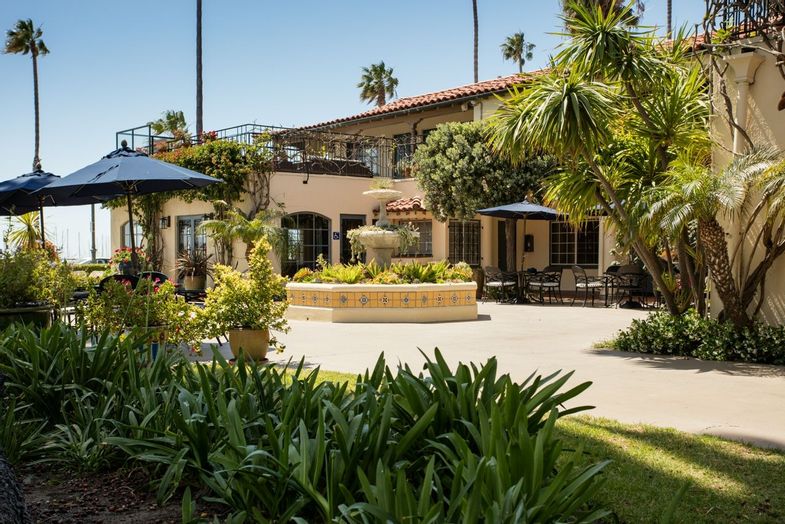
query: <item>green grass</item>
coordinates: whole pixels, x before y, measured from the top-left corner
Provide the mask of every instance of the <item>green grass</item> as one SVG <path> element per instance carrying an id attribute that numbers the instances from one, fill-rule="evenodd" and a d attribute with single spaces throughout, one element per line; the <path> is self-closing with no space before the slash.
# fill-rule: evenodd
<path id="1" fill-rule="evenodd" d="M 657 522 L 666 510 L 678 490 L 686 480 L 690 484 L 676 511 L 673 521 L 686 523 L 785 522 L 785 453 L 763 449 L 715 437 L 695 435 L 647 425 L 628 425 L 611 420 L 584 416 L 563 418 L 557 425 L 567 447 L 576 447 L 582 443 L 587 462 L 609 458 L 613 461 L 605 471 L 607 480 L 596 500 L 615 512 L 621 522 Z"/>

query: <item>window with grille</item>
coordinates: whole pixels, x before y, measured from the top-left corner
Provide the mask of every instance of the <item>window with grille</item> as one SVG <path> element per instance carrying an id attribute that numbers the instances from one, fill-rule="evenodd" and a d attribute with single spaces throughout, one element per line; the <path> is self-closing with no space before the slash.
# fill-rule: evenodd
<path id="1" fill-rule="evenodd" d="M 130 226 L 129 222 L 125 222 L 122 227 L 122 247 L 131 247 L 131 239 Z M 135 237 L 135 247 L 142 247 L 144 238 L 143 231 L 141 225 L 137 222 L 134 223 Z"/>
<path id="2" fill-rule="evenodd" d="M 481 262 L 481 226 L 479 220 L 470 220 L 466 221 L 450 220 L 448 227 L 448 258 L 451 263 L 465 262 L 473 266 L 479 266 Z"/>
<path id="3" fill-rule="evenodd" d="M 579 229 L 565 222 L 550 222 L 550 264 L 555 265 L 577 265 L 590 268 L 597 267 L 599 259 L 599 220 L 592 220 L 583 224 Z"/>
<path id="4" fill-rule="evenodd" d="M 282 264 L 283 273 L 290 276 L 304 266 L 315 270 L 318 257 L 322 255 L 326 260 L 330 260 L 329 246 L 330 230 L 330 222 L 328 218 L 318 214 L 305 212 L 286 215 L 282 218 L 281 225 L 286 231 L 287 246 L 286 251 L 286 259 Z"/>
<path id="5" fill-rule="evenodd" d="M 411 224 L 419 233 L 419 240 L 405 251 L 400 253 L 399 256 L 403 257 L 416 256 L 432 256 L 433 252 L 432 243 L 433 245 L 432 228 L 432 220 L 416 220 L 412 221 L 399 221 L 398 224 L 405 225 Z"/>

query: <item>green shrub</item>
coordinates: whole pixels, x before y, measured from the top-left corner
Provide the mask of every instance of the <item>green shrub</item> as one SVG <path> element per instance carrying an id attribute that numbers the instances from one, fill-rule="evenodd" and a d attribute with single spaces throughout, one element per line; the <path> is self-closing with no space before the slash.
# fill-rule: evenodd
<path id="1" fill-rule="evenodd" d="M 693 309 L 680 316 L 676 316 L 663 312 L 652 313 L 648 318 L 641 320 L 634 320 L 629 328 L 619 333 L 612 345 L 614 349 L 623 351 L 693 357 L 706 360 L 733 361 L 785 365 L 785 326 L 769 326 L 757 323 L 738 332 L 730 323 L 700 317 Z"/>
<path id="2" fill-rule="evenodd" d="M 462 282 L 469 282 L 473 280 L 472 268 L 467 264 L 462 262 L 451 266 L 446 260 L 426 263 L 422 263 L 415 261 L 395 263 L 386 269 L 380 266 L 373 260 L 367 264 L 329 264 L 321 255 L 317 263 L 320 268 L 316 271 L 305 268 L 300 269 L 291 280 L 295 282 L 316 282 L 350 284 L 364 283 L 385 284 L 408 284 Z"/>
<path id="3" fill-rule="evenodd" d="M 16 436 L 17 457 L 55 462 L 71 468 L 87 470 L 118 468 L 124 464 L 146 470 L 161 503 L 186 486 L 203 485 L 200 496 L 228 505 L 232 520 L 330 522 L 424 521 L 433 522 L 518 522 L 526 515 L 525 521 L 594 521 L 608 514 L 590 502 L 601 483 L 604 462 L 582 467 L 581 450 L 566 450 L 553 430 L 557 418 L 588 408 L 577 406 L 574 399 L 590 384 L 567 386 L 572 374 L 531 377 L 521 385 L 499 372 L 495 358 L 482 365 L 449 367 L 438 350 L 419 373 L 405 367 L 391 370 L 381 356 L 375 367 L 358 377 L 354 391 L 346 383 L 318 382 L 317 371 L 306 371 L 303 362 L 293 371 L 244 362 L 242 354 L 232 366 L 219 355 L 208 365 L 189 363 L 179 351 L 151 361 L 138 348 L 140 338 L 103 336 L 93 345 L 64 325 L 36 332 L 22 326 L 0 331 L 0 371 L 8 377 L 6 402 L 13 403 L 14 421 L 30 424 Z M 186 520 L 192 519 L 193 501 L 188 490 L 182 504 Z"/>

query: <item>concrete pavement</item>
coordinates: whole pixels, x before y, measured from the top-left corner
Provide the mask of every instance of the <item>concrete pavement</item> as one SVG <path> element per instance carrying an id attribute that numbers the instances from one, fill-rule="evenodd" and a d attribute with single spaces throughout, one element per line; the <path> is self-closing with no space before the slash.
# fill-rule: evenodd
<path id="1" fill-rule="evenodd" d="M 425 324 L 336 324 L 301 321 L 291 321 L 291 333 L 277 337 L 288 346 L 284 354 L 271 356 L 273 361 L 283 363 L 304 358 L 307 364 L 329 370 L 359 373 L 374 365 L 380 352 L 384 351 L 389 365 L 406 362 L 414 369 L 420 369 L 424 361 L 418 347 L 430 355 L 438 346 L 449 363 L 468 362 L 482 363 L 492 356 L 497 356 L 500 372 L 508 372 L 517 381 L 536 371 L 545 375 L 557 370 L 575 370 L 574 383 L 591 380 L 594 384 L 578 398 L 578 403 L 597 406 L 589 413 L 631 423 L 642 422 L 698 433 L 707 433 L 785 449 L 785 367 L 708 362 L 679 358 L 632 354 L 592 349 L 594 343 L 611 338 L 618 330 L 628 326 L 632 319 L 646 317 L 645 311 L 558 306 L 479 304 L 480 320 L 472 322 Z"/>

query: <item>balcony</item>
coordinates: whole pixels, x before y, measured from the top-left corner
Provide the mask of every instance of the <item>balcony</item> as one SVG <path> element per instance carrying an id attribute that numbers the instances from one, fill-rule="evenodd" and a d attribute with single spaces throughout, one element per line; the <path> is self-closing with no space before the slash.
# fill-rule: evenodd
<path id="1" fill-rule="evenodd" d="M 782 28 L 785 23 L 785 0 L 706 0 L 706 16 L 709 30 L 713 33 L 720 32 L 729 40 L 735 40 L 757 36 L 763 31 Z"/>
<path id="2" fill-rule="evenodd" d="M 274 168 L 276 172 L 300 173 L 306 176 L 315 175 L 334 175 L 370 178 L 375 177 L 405 178 L 410 176 L 410 166 L 414 145 L 411 141 L 370 136 L 249 124 L 245 124 L 206 133 L 211 139 L 232 141 L 243 144 L 261 143 L 272 152 Z M 151 155 L 193 145 L 196 139 L 188 137 L 175 138 L 171 136 L 156 135 L 148 124 L 116 132 L 117 148 L 123 139 L 131 148 Z"/>

